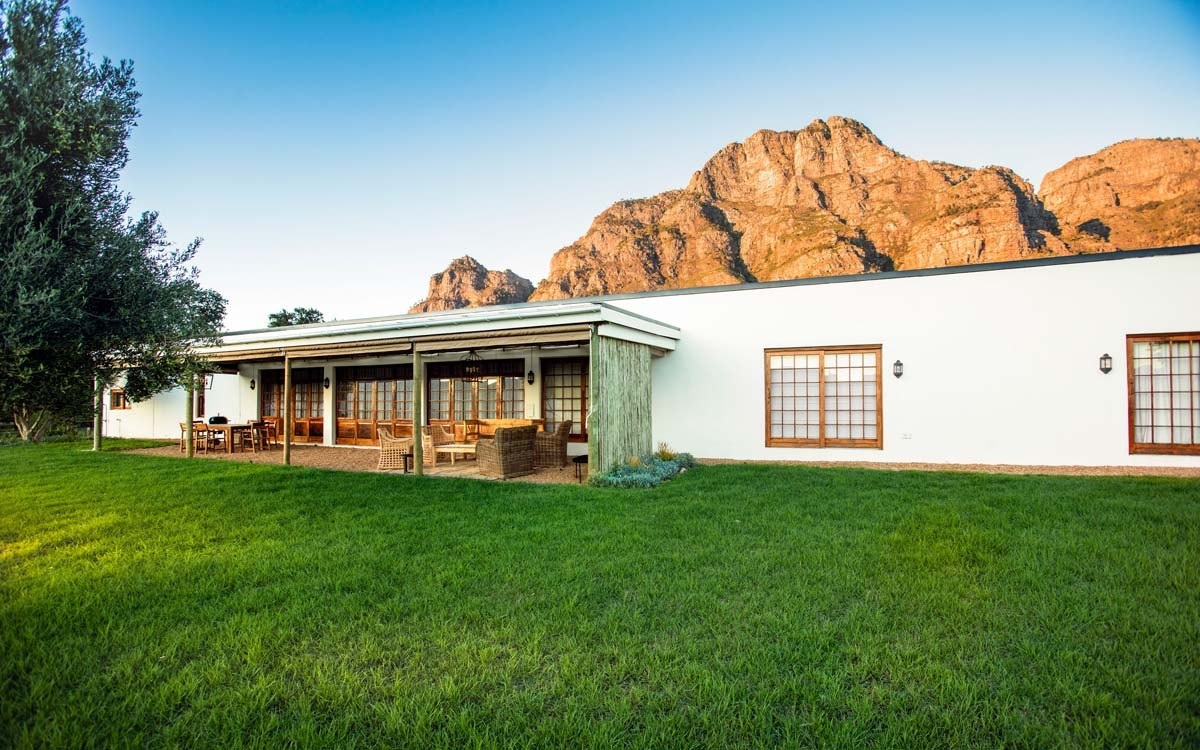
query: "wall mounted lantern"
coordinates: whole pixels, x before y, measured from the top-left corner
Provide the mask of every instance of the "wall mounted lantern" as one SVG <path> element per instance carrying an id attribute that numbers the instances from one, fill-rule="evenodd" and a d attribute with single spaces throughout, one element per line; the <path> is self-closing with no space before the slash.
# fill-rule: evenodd
<path id="1" fill-rule="evenodd" d="M 249 384 L 249 388 L 253 391 L 256 387 L 256 383 L 255 379 L 252 378 Z"/>
<path id="2" fill-rule="evenodd" d="M 1099 358 L 1099 368 L 1102 373 L 1107 374 L 1112 370 L 1112 358 L 1107 352 Z"/>
<path id="3" fill-rule="evenodd" d="M 323 385 L 324 389 L 328 390 L 329 389 L 331 385 L 331 381 L 329 377 L 325 377 L 323 381 Z"/>
<path id="4" fill-rule="evenodd" d="M 533 370 L 529 370 L 526 377 L 526 381 L 529 385 L 533 385 L 535 382 L 535 374 Z"/>
<path id="5" fill-rule="evenodd" d="M 203 375 L 203 382 L 205 390 L 211 390 L 213 386 L 214 379 L 214 375 L 211 373 L 207 373 Z"/>
<path id="6" fill-rule="evenodd" d="M 904 365 L 900 360 L 896 360 L 893 366 L 893 374 L 896 378 L 900 378 L 903 374 L 904 370 Z"/>

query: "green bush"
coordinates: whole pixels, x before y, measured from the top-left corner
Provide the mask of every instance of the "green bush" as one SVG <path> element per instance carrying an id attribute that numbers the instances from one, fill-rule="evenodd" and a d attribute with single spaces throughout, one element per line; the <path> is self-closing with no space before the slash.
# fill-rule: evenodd
<path id="1" fill-rule="evenodd" d="M 680 473 L 697 465 L 694 457 L 687 453 L 672 453 L 673 458 L 668 459 L 660 458 L 658 453 L 639 457 L 632 457 L 629 462 L 620 465 L 606 472 L 592 476 L 589 480 L 591 486 L 625 488 L 651 488 L 671 479 Z"/>

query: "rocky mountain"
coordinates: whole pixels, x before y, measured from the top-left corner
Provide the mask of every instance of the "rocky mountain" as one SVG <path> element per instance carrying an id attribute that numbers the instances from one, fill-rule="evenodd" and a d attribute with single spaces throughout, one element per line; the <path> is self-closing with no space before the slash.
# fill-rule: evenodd
<path id="1" fill-rule="evenodd" d="M 552 255 L 549 273 L 528 298 L 532 300 L 989 262 L 1039 256 L 1200 242 L 1200 140 L 1131 140 L 1071 162 L 1046 176 L 1040 198 L 1028 182 L 1004 167 L 970 168 L 909 158 L 884 145 L 863 123 L 835 116 L 798 131 L 760 131 L 719 151 L 694 175 L 686 187 L 647 198 L 619 201 L 600 214 L 580 239 Z M 431 279 L 430 296 L 419 309 L 446 309 L 467 304 L 491 304 L 462 293 L 460 284 L 443 280 L 460 261 Z M 491 283 L 507 301 L 516 301 L 515 273 L 511 278 L 471 282 L 478 299 L 492 299 Z"/>
<path id="2" fill-rule="evenodd" d="M 409 313 L 423 312 L 512 303 L 526 301 L 533 290 L 533 283 L 509 270 L 502 271 L 490 271 L 469 255 L 452 261 L 444 271 L 431 276 L 428 297 L 410 308 Z"/>
<path id="3" fill-rule="evenodd" d="M 1046 208 L 1057 215 L 1062 229 L 1062 235 L 1074 251 L 1095 251 L 1189 244 L 1200 244 L 1200 139 L 1143 139 L 1117 143 L 1089 156 L 1077 158 L 1045 176 L 1041 186 L 1041 197 Z"/>

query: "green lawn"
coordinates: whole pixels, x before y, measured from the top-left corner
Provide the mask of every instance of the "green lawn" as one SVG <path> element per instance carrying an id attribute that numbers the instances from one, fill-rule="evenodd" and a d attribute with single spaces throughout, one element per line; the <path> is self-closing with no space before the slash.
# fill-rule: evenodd
<path id="1" fill-rule="evenodd" d="M 877 746 L 917 747 L 1196 746 L 1200 743 L 1200 481 L 1179 479 L 1027 477 L 744 466 L 703 467 L 649 492 L 344 473 L 84 452 L 77 445 L 0 448 L 0 745 L 51 747 L 100 745 L 205 747 L 278 746 L 602 747 Z"/>

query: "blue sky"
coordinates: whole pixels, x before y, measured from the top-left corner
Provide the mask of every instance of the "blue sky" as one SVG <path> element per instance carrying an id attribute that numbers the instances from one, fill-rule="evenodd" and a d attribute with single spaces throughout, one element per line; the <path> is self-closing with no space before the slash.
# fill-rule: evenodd
<path id="1" fill-rule="evenodd" d="M 1200 4 L 1190 2 L 1090 3 L 634 3 L 630 4 L 302 2 L 144 2 L 140 0 L 75 0 L 70 8 L 83 19 L 93 55 L 133 59 L 143 109 L 123 181 L 139 210 L 155 209 L 176 243 L 205 237 L 198 259 L 204 283 L 228 296 L 230 329 L 264 326 L 269 311 L 311 305 L 338 319 L 401 312 L 424 295 L 429 275 L 466 253 L 492 268 L 510 268 L 536 282 L 546 275 L 550 254 L 584 234 L 593 217 L 614 201 L 681 187 L 714 151 L 761 128 L 798 129 L 817 118 L 843 114 L 863 121 L 888 145 L 907 155 L 974 166 L 1002 163 L 1037 185 L 1046 171 L 1120 140 L 1137 137 L 1200 136 Z"/>

